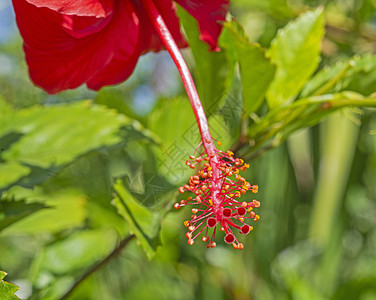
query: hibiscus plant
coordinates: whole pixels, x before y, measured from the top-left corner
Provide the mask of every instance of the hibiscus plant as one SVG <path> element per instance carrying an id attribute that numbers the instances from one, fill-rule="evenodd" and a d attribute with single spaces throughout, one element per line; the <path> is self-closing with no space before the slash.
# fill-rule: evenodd
<path id="1" fill-rule="evenodd" d="M 187 299 L 214 297 L 220 299 L 353 299 L 376 296 L 375 249 L 375 169 L 374 108 L 376 104 L 376 82 L 375 29 L 371 23 L 376 7 L 370 0 L 349 8 L 339 1 L 209 0 L 13 0 L 2 11 L 15 14 L 8 22 L 17 25 L 19 33 L 13 33 L 14 39 L 0 40 L 0 195 L 0 266 L 2 277 L 0 299 Z"/>

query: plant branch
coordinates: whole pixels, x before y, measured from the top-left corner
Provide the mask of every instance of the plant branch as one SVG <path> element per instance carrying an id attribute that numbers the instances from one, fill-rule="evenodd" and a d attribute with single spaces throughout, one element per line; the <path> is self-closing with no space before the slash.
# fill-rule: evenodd
<path id="1" fill-rule="evenodd" d="M 253 159 L 263 153 L 278 146 L 293 132 L 308 125 L 317 124 L 322 118 L 339 109 L 347 107 L 376 107 L 376 96 L 364 97 L 356 93 L 348 92 L 344 92 L 339 94 L 318 96 L 299 100 L 287 107 L 281 107 L 272 111 L 264 117 L 262 123 L 252 128 L 253 137 L 248 136 L 248 138 L 254 141 L 254 146 L 247 150 L 242 156 L 246 159 Z M 274 137 L 278 137 L 270 143 L 267 143 Z"/>
<path id="2" fill-rule="evenodd" d="M 85 279 L 105 265 L 111 260 L 120 254 L 122 251 L 126 246 L 135 236 L 133 235 L 129 235 L 119 243 L 119 245 L 107 256 L 101 261 L 93 266 L 83 274 L 79 280 L 75 282 L 75 284 L 59 299 L 61 300 L 69 299 L 68 298 L 71 294 Z"/>

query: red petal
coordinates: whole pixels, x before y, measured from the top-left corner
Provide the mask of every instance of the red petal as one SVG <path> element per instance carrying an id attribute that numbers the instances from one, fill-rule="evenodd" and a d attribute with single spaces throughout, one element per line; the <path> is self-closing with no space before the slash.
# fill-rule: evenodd
<path id="1" fill-rule="evenodd" d="M 24 48 L 30 75 L 35 84 L 43 88 L 50 93 L 56 93 L 63 90 L 75 88 L 85 82 L 92 88 L 98 89 L 104 85 L 119 83 L 127 79 L 132 72 L 140 54 L 139 21 L 135 13 L 134 7 L 130 1 L 118 1 L 113 14 L 104 18 L 82 17 L 62 15 L 47 8 L 38 8 L 24 1 L 14 0 L 13 2 L 20 31 L 24 39 Z M 71 26 L 71 32 L 67 33 L 67 28 L 61 27 L 69 21 L 78 26 Z M 81 38 L 74 37 L 77 28 L 85 31 Z"/>
<path id="2" fill-rule="evenodd" d="M 159 37 L 142 4 L 138 1 L 132 0 L 136 9 L 138 15 L 141 21 L 140 27 L 141 25 L 142 39 L 142 49 L 144 53 L 151 51 L 155 51 L 156 52 L 164 49 L 162 42 Z M 173 37 L 178 46 L 182 48 L 187 46 L 186 42 L 180 31 L 179 19 L 176 14 L 176 7 L 172 0 L 159 0 L 154 2 L 159 12 L 163 18 Z"/>
<path id="3" fill-rule="evenodd" d="M 39 8 L 48 8 L 57 12 L 64 14 L 70 15 L 87 16 L 104 17 L 112 12 L 114 0 L 74 0 L 76 1 L 68 0 L 48 0 L 50 1 L 42 0 L 25 0 L 34 5 Z M 14 0 L 14 2 L 19 2 L 24 0 Z"/>
<path id="4" fill-rule="evenodd" d="M 219 50 L 217 46 L 217 39 L 221 32 L 222 28 L 221 22 L 225 21 L 225 17 L 228 10 L 229 4 L 229 0 L 174 0 L 178 3 L 192 15 L 198 22 L 201 33 L 200 38 L 208 44 L 209 44 L 212 50 Z"/>

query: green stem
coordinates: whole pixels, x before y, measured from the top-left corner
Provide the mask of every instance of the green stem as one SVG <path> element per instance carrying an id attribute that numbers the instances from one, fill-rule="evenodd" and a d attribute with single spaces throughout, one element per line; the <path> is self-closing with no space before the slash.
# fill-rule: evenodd
<path id="1" fill-rule="evenodd" d="M 91 267 L 88 271 L 83 274 L 79 280 L 75 282 L 75 284 L 59 299 L 61 300 L 69 299 L 68 298 L 72 293 L 85 279 L 98 270 L 108 263 L 111 260 L 120 254 L 122 251 L 127 245 L 135 236 L 133 235 L 129 235 L 119 243 L 119 245 L 107 256 L 101 261 L 97 264 Z"/>
<path id="2" fill-rule="evenodd" d="M 264 152 L 263 148 L 270 149 L 274 148 L 284 141 L 288 134 L 298 129 L 308 125 L 310 119 L 312 124 L 315 124 L 325 116 L 339 109 L 347 107 L 376 107 L 376 97 L 364 97 L 355 93 L 344 92 L 334 95 L 327 95 L 307 98 L 298 101 L 292 104 L 288 107 L 281 107 L 272 111 L 266 115 L 260 123 L 250 129 L 252 133 L 250 139 L 255 141 L 255 146 L 248 150 L 242 155 L 248 158 L 250 153 L 257 153 L 256 156 L 259 156 L 259 151 Z M 270 144 L 265 145 L 271 138 L 279 136 L 275 141 Z"/>
<path id="3" fill-rule="evenodd" d="M 350 60 L 346 65 L 339 73 L 330 80 L 323 85 L 320 89 L 315 92 L 313 96 L 317 96 L 322 95 L 331 89 L 338 81 L 344 77 L 349 69 L 355 66 L 355 65 L 354 61 Z"/>

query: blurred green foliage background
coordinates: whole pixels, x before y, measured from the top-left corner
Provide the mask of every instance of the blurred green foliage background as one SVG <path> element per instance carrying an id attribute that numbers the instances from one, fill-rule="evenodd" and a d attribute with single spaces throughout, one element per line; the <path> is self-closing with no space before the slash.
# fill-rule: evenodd
<path id="1" fill-rule="evenodd" d="M 185 161 L 199 143 L 194 117 L 174 66 L 167 53 L 151 54 L 142 57 L 133 76 L 126 83 L 94 92 L 83 87 L 51 96 L 34 86 L 29 80 L 22 50 L 22 41 L 15 27 L 10 1 L 0 1 L 0 269 L 8 273 L 6 280 L 21 287 L 16 294 L 22 299 L 255 299 L 349 299 L 376 300 L 376 135 L 375 93 L 376 87 L 376 0 L 321 1 L 285 0 L 231 0 L 231 13 L 237 21 L 229 18 L 220 41 L 223 52 L 209 53 L 205 44 L 198 40 L 195 24 L 187 14 L 178 10 L 192 49 L 183 51 L 191 66 L 208 114 L 213 136 L 251 165 L 246 177 L 251 183 L 259 185 L 260 221 L 254 224 L 255 230 L 243 240 L 245 250 L 237 251 L 219 240 L 216 248 L 207 250 L 203 243 L 187 244 L 183 221 L 189 217 L 189 209 L 173 210 L 173 204 L 178 200 L 177 187 L 185 182 L 192 173 L 185 166 Z M 0 299 L 12 299 L 13 289 L 3 290 Z"/>

